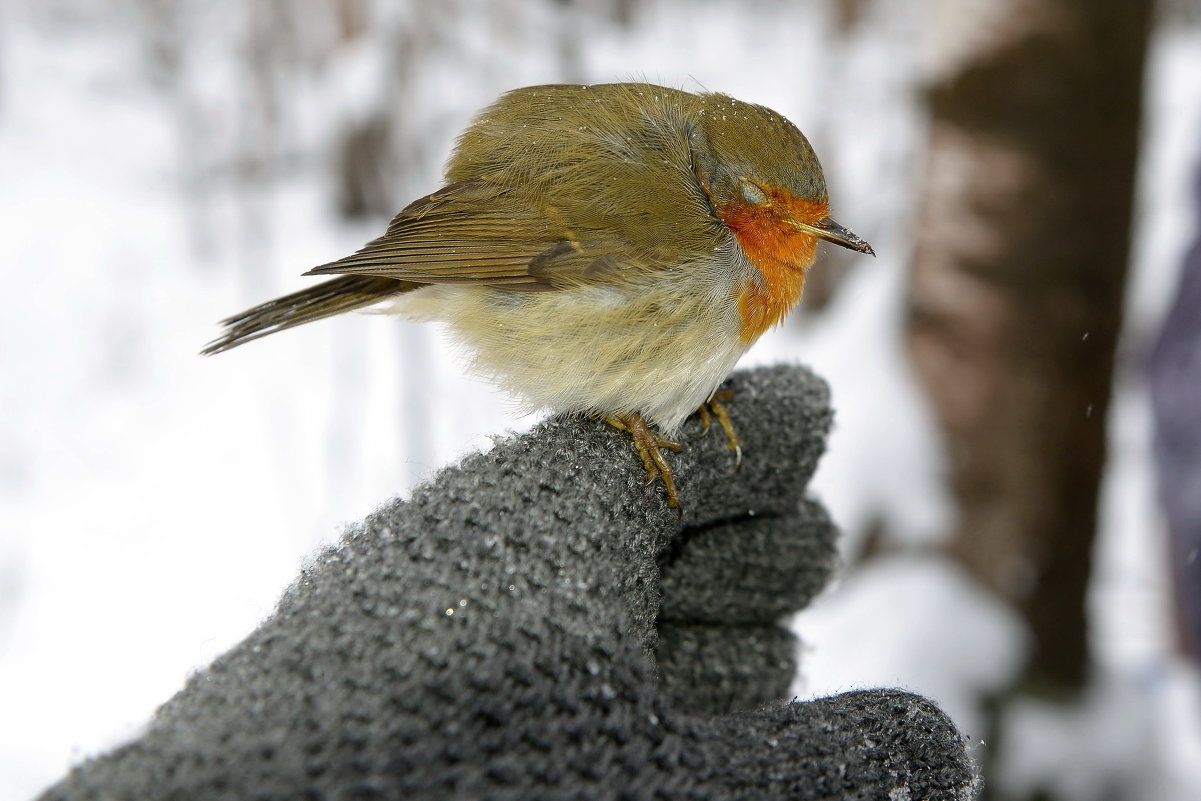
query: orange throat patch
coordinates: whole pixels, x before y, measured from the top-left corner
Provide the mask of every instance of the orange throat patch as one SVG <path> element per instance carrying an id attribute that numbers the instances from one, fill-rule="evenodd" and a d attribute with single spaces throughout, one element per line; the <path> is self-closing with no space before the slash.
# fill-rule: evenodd
<path id="1" fill-rule="evenodd" d="M 783 222 L 771 206 L 765 207 L 740 204 L 724 210 L 721 215 L 758 273 L 736 289 L 741 317 L 740 337 L 747 344 L 753 342 L 767 330 L 780 322 L 796 306 L 802 295 L 807 270 L 815 260 L 818 239 Z M 809 223 L 814 223 L 826 217 L 826 205 L 789 199 L 790 217 Z"/>

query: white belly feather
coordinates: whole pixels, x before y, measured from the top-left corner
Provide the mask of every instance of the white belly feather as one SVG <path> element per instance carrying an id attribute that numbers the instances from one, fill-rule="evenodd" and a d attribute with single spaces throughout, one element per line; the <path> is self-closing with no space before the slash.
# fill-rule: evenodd
<path id="1" fill-rule="evenodd" d="M 640 282 L 540 292 L 512 292 L 474 285 L 433 285 L 401 295 L 384 310 L 421 320 L 446 322 L 455 340 L 467 348 L 472 370 L 489 378 L 537 409 L 613 416 L 637 411 L 669 437 L 707 399 L 731 370 L 748 345 L 740 338 L 740 321 L 729 268 L 709 264 L 695 269 L 674 271 L 667 282 L 662 272 Z"/>

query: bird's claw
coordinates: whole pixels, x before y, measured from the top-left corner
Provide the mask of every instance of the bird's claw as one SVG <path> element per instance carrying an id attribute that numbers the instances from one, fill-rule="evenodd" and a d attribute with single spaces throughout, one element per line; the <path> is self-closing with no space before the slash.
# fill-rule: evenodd
<path id="1" fill-rule="evenodd" d="M 647 476 L 646 487 L 658 480 L 662 480 L 667 497 L 667 507 L 679 509 L 679 497 L 671 467 L 662 452 L 663 447 L 678 453 L 684 448 L 680 442 L 663 438 L 653 431 L 642 417 L 635 412 L 621 416 L 605 419 L 607 423 L 630 434 Z"/>
<path id="2" fill-rule="evenodd" d="M 735 470 L 739 469 L 742 463 L 742 452 L 740 440 L 735 430 L 727 408 L 725 404 L 733 400 L 733 392 L 729 390 L 721 390 L 714 393 L 712 397 L 697 410 L 700 418 L 701 436 L 706 435 L 715 417 L 726 436 L 728 448 L 735 452 Z"/>

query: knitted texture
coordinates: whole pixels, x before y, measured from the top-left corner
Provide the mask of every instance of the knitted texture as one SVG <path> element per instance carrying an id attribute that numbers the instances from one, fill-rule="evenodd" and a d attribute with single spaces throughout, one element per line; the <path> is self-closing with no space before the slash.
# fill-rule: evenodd
<path id="1" fill-rule="evenodd" d="M 719 431 L 700 437 L 695 420 L 685 430 L 685 452 L 671 455 L 684 513 L 666 508 L 660 485 L 649 486 L 627 435 L 596 421 L 556 418 L 445 470 L 403 502 L 391 501 L 314 560 L 282 597 L 274 614 L 240 644 L 198 673 L 160 710 L 140 739 L 77 768 L 43 799 L 339 799 L 965 799 L 975 781 L 961 737 L 937 707 L 900 691 L 863 691 L 807 703 L 782 702 L 794 670 L 794 642 L 777 620 L 806 603 L 827 581 L 835 561 L 835 531 L 819 504 L 802 499 L 831 422 L 826 386 L 808 371 L 790 367 L 754 370 L 731 377 L 731 414 L 744 443 L 745 461 L 738 471 Z"/>

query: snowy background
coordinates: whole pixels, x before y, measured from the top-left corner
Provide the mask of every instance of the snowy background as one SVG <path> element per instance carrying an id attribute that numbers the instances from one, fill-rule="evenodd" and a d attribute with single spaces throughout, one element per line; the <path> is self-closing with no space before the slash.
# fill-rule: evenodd
<path id="1" fill-rule="evenodd" d="M 1019 619 L 933 550 L 948 522 L 936 439 L 900 347 L 901 302 L 924 138 L 922 0 L 871 3 L 868 23 L 844 31 L 828 2 L 691 3 L 307 2 L 12 0 L 0 7 L 0 479 L 0 799 L 28 799 L 83 757 L 128 739 L 187 676 L 252 630 L 312 551 L 383 502 L 499 433 L 530 425 L 498 391 L 465 377 L 434 329 L 361 315 L 320 323 L 209 360 L 195 355 L 227 313 L 304 285 L 299 272 L 350 252 L 383 229 L 386 214 L 348 220 L 338 209 L 337 153 L 346 131 L 385 113 L 393 162 L 381 206 L 393 209 L 437 186 L 439 165 L 470 114 L 506 88 L 537 82 L 645 79 L 674 86 L 718 90 L 778 109 L 806 131 L 824 161 L 837 218 L 873 243 L 880 257 L 829 266 L 851 272 L 822 315 L 800 315 L 763 339 L 744 362 L 802 361 L 831 381 L 839 423 L 814 486 L 844 529 L 851 564 L 874 521 L 907 546 L 848 573 L 795 623 L 805 643 L 795 693 L 810 697 L 872 685 L 902 686 L 935 698 L 983 750 L 980 697 L 1007 684 L 1022 664 L 1023 633 Z M 1091 639 L 1098 670 L 1086 700 L 1070 707 L 1029 704 L 1008 711 L 1009 743 L 994 780 L 1015 792 L 1050 785 L 1064 798 L 1173 800 L 1201 798 L 1201 678 L 1174 653 L 1165 548 L 1149 462 L 1149 415 L 1141 361 L 1175 286 L 1175 270 L 1193 229 L 1188 175 L 1201 156 L 1201 27 L 1178 24 L 1157 31 L 1150 56 L 1135 248 L 1092 593 Z M 829 86 L 855 102 L 830 102 Z"/>

